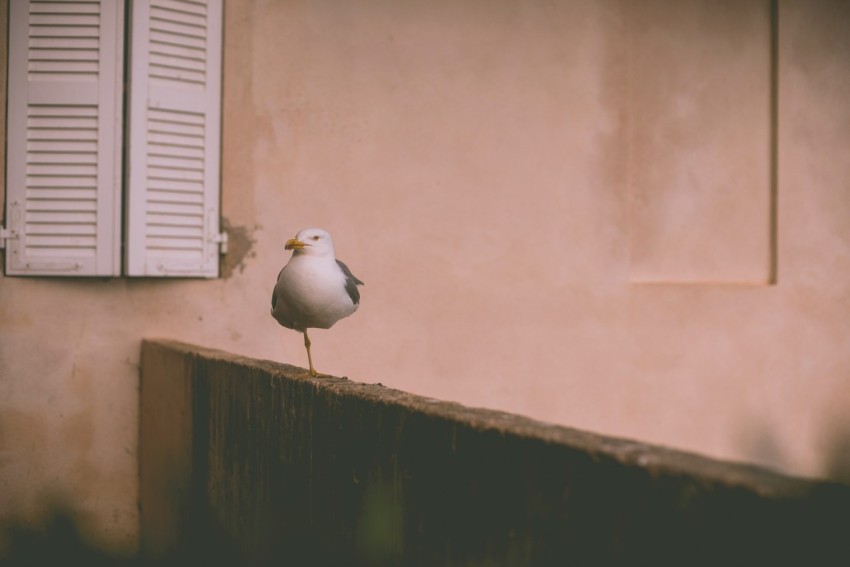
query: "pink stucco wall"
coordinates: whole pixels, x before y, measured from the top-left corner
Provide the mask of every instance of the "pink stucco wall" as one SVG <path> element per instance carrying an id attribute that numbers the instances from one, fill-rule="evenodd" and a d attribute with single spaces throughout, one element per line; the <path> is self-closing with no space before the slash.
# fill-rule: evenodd
<path id="1" fill-rule="evenodd" d="M 301 228 L 320 225 L 333 233 L 339 255 L 365 283 L 361 310 L 329 331 L 310 333 L 318 370 L 445 399 L 526 414 L 535 418 L 810 475 L 827 473 L 830 451 L 850 412 L 850 106 L 850 9 L 841 1 L 779 1 L 774 24 L 769 1 L 436 2 L 227 0 L 225 19 L 223 210 L 233 241 L 227 277 L 213 281 L 154 281 L 0 278 L 0 507 L 7 516 L 37 517 L 46 493 L 67 496 L 95 538 L 118 548 L 136 545 L 137 368 L 141 337 L 168 337 L 264 358 L 306 365 L 301 336 L 279 327 L 268 314 L 271 286 L 287 256 L 282 243 Z"/>

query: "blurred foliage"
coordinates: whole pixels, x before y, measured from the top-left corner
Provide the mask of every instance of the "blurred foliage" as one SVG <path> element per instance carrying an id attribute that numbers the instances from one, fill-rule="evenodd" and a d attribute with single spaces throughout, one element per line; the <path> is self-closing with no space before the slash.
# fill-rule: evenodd
<path id="1" fill-rule="evenodd" d="M 403 552 L 403 513 L 402 506 L 395 494 L 391 485 L 383 484 L 373 484 L 366 492 L 364 497 L 363 508 L 356 527 L 357 548 L 366 564 L 383 564 L 393 557 L 400 558 Z"/>

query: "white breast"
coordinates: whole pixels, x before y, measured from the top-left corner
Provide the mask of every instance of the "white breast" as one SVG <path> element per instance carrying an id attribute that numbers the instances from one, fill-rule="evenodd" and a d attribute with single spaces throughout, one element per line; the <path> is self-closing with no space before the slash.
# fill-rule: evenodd
<path id="1" fill-rule="evenodd" d="M 271 314 L 283 325 L 294 329 L 315 328 L 329 328 L 339 320 L 352 314 L 357 308 L 345 289 L 345 277 L 333 258 L 314 257 L 304 255 L 293 257 L 281 273 L 275 288 L 277 303 Z"/>

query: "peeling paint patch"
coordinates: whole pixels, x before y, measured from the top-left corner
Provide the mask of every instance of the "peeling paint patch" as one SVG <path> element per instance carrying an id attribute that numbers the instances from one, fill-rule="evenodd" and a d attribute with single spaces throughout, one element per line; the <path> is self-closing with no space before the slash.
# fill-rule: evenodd
<path id="1" fill-rule="evenodd" d="M 227 254 L 223 258 L 221 269 L 221 277 L 225 279 L 230 278 L 238 268 L 240 274 L 244 272 L 246 258 L 252 258 L 256 257 L 256 252 L 252 250 L 256 242 L 254 235 L 255 231 L 261 228 L 260 224 L 253 227 L 237 226 L 233 226 L 226 217 L 222 217 L 222 227 L 228 236 Z"/>

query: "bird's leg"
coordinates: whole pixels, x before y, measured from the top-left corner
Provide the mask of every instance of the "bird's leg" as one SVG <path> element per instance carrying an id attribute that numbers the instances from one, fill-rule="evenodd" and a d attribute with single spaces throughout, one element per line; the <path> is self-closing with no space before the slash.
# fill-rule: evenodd
<path id="1" fill-rule="evenodd" d="M 308 336 L 306 329 L 303 331 L 304 339 L 304 344 L 307 352 L 309 367 L 309 371 L 310 375 L 314 377 L 318 375 L 316 371 L 313 366 L 310 347 L 311 347 L 311 342 Z"/>

